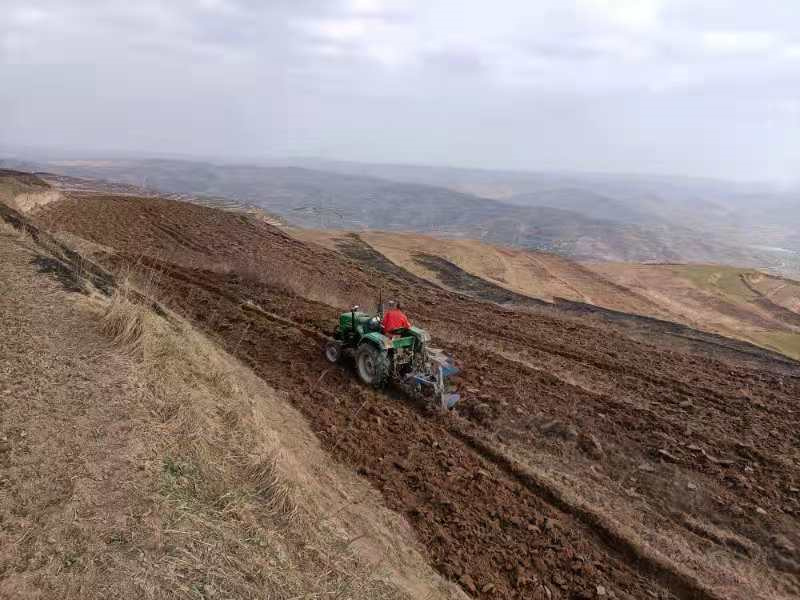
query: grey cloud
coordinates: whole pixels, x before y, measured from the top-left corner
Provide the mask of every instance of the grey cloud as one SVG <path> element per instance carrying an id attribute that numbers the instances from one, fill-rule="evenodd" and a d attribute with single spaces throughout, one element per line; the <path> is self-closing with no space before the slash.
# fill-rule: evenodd
<path id="1" fill-rule="evenodd" d="M 255 158 L 291 153 L 332 158 L 444 163 L 496 167 L 674 172 L 725 177 L 796 177 L 800 170 L 800 14 L 794 0 L 754 3 L 747 0 L 641 0 L 511 1 L 493 4 L 450 0 L 138 0 L 7 0 L 0 26 L 0 109 L 4 117 L 0 132 L 0 146 L 55 146 Z"/>
<path id="2" fill-rule="evenodd" d="M 483 58 L 478 54 L 468 50 L 453 48 L 448 48 L 424 54 L 423 60 L 428 64 L 449 73 L 464 75 L 470 75 L 483 72 L 488 68 Z"/>
<path id="3" fill-rule="evenodd" d="M 564 40 L 552 40 L 534 41 L 525 45 L 526 49 L 534 55 L 552 59 L 577 60 L 585 60 L 594 59 L 603 56 L 608 56 L 608 50 L 595 47 L 583 42 L 575 43 L 569 43 L 569 36 Z"/>

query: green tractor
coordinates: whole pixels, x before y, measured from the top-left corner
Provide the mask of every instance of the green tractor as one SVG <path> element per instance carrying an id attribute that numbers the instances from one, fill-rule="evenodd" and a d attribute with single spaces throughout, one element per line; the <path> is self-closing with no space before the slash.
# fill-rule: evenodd
<path id="1" fill-rule="evenodd" d="M 358 375 L 363 383 L 378 389 L 391 383 L 400 387 L 412 396 L 429 399 L 444 410 L 451 409 L 461 397 L 450 390 L 447 380 L 458 371 L 451 358 L 442 351 L 429 347 L 430 335 L 425 331 L 416 327 L 399 329 L 386 334 L 382 332 L 380 315 L 374 316 L 360 311 L 359 306 L 353 306 L 350 311 L 342 313 L 333 334 L 333 339 L 328 341 L 325 347 L 325 356 L 330 363 L 338 363 L 345 354 L 353 357 Z"/>

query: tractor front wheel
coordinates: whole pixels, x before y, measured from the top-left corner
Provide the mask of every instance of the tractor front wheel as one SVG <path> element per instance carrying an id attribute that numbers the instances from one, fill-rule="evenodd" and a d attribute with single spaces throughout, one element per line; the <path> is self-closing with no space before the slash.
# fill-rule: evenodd
<path id="1" fill-rule="evenodd" d="M 389 358 L 387 353 L 380 350 L 370 343 L 364 343 L 358 349 L 356 357 L 356 365 L 360 379 L 366 384 L 375 387 L 381 387 L 386 384 L 389 376 Z"/>
<path id="2" fill-rule="evenodd" d="M 326 343 L 324 351 L 325 357 L 330 363 L 335 364 L 340 361 L 342 350 L 342 342 L 335 340 L 331 340 Z"/>

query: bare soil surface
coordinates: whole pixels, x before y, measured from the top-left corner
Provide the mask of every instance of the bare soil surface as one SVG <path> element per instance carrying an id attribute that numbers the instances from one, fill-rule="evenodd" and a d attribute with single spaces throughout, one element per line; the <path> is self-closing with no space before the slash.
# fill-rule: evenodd
<path id="1" fill-rule="evenodd" d="M 550 253 L 500 247 L 473 240 L 436 238 L 419 234 L 376 231 L 345 232 L 333 230 L 289 229 L 293 236 L 341 252 L 349 257 L 388 272 L 395 266 L 442 287 L 501 304 L 530 305 L 539 301 L 556 302 L 564 300 L 627 314 L 677 322 L 698 330 L 741 340 L 800 359 L 800 283 L 751 269 L 705 265 L 612 263 L 596 262 L 581 264 Z"/>
<path id="2" fill-rule="evenodd" d="M 206 208 L 161 200 L 94 196 L 63 201 L 46 208 L 38 218 L 54 231 L 63 230 L 115 250 L 103 260 L 117 271 L 132 269 L 152 282 L 160 298 L 213 335 L 302 411 L 330 453 L 369 479 L 391 507 L 408 518 L 435 568 L 478 598 L 791 598 L 799 595 L 800 504 L 800 371 L 795 364 L 698 341 L 688 348 L 652 329 L 653 342 L 609 321 L 586 321 L 554 309 L 511 310 L 352 262 L 341 255 L 303 243 L 262 222 Z M 402 300 L 413 320 L 427 326 L 465 369 L 458 382 L 465 396 L 456 415 L 439 416 L 390 392 L 375 392 L 358 385 L 349 366 L 330 367 L 321 356 L 319 334 L 332 330 L 339 308 L 353 299 L 376 298 L 379 290 Z"/>
<path id="3" fill-rule="evenodd" d="M 436 274 L 436 280 L 447 289 L 499 304 L 513 304 L 519 306 L 544 306 L 548 304 L 544 301 L 514 292 L 485 279 L 475 276 L 442 257 L 421 252 L 413 254 L 413 262 L 422 267 L 423 272 Z M 352 260 L 403 280 L 413 285 L 419 284 L 425 287 L 431 287 L 426 279 L 394 263 L 364 240 L 361 234 L 351 233 L 335 239 L 334 248 Z M 298 232 L 294 229 L 293 236 Z"/>
<path id="4" fill-rule="evenodd" d="M 501 304 L 513 304 L 518 306 L 543 305 L 543 301 L 512 292 L 491 282 L 468 273 L 453 263 L 439 256 L 423 253 L 414 253 L 414 261 L 429 270 L 436 272 L 439 278 L 447 288 L 456 290 L 490 302 Z"/>

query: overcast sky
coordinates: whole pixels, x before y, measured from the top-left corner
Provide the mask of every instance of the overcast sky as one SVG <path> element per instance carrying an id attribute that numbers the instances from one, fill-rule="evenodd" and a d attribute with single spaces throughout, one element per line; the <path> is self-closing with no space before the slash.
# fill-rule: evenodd
<path id="1" fill-rule="evenodd" d="M 800 174 L 800 7 L 797 0 L 320 0 L 4 0 L 0 28 L 0 145 L 116 150 L 223 157 L 234 159 L 299 155 L 371 161 L 425 163 L 540 170 L 554 169 L 706 175 L 727 178 L 797 179 Z"/>

